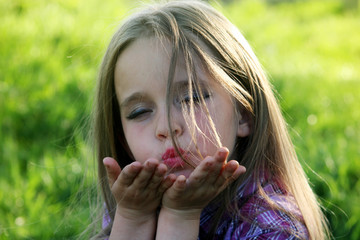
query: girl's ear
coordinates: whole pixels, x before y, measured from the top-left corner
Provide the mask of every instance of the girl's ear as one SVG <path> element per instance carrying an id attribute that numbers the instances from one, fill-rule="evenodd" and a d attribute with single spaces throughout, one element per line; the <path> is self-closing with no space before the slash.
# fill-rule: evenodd
<path id="1" fill-rule="evenodd" d="M 249 136 L 252 130 L 252 118 L 250 113 L 244 109 L 241 109 L 240 113 L 238 113 L 239 117 L 238 127 L 237 132 L 237 136 L 240 137 L 244 137 Z"/>

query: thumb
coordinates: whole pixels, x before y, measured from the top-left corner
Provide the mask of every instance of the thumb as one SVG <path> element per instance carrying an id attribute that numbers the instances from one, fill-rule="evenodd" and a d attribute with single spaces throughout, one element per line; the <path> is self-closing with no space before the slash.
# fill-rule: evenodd
<path id="1" fill-rule="evenodd" d="M 119 165 L 114 158 L 107 157 L 103 159 L 103 163 L 105 167 L 107 174 L 110 187 L 110 188 L 112 187 L 114 183 L 117 179 L 121 171 L 121 169 Z"/>

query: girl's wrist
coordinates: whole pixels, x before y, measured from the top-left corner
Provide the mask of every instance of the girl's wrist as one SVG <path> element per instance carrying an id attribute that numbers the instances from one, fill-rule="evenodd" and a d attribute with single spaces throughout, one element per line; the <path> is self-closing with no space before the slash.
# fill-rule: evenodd
<path id="1" fill-rule="evenodd" d="M 161 210 L 160 211 L 160 215 L 166 215 L 167 218 L 183 220 L 194 220 L 196 221 L 200 219 L 200 217 L 202 209 L 180 209 L 182 210 L 170 208 L 162 206 Z"/>
<path id="2" fill-rule="evenodd" d="M 197 239 L 198 234 L 199 230 L 200 221 L 201 209 L 187 209 L 183 210 L 173 209 L 166 207 L 162 207 L 160 211 L 157 227 L 156 240 L 165 240 L 172 239 L 176 240 L 180 239 L 182 240 L 186 239 L 193 240 Z"/>
<path id="3" fill-rule="evenodd" d="M 125 208 L 117 207 L 116 212 L 116 216 L 124 221 L 128 222 L 129 223 L 140 224 L 148 222 L 156 219 L 156 213 L 155 211 L 146 213 L 147 212 L 137 210 L 129 209 Z"/>
<path id="4" fill-rule="evenodd" d="M 152 214 L 146 214 L 130 209 L 117 208 L 116 211 L 114 220 L 109 240 L 118 239 L 154 239 L 155 235 L 156 227 L 156 213 Z"/>

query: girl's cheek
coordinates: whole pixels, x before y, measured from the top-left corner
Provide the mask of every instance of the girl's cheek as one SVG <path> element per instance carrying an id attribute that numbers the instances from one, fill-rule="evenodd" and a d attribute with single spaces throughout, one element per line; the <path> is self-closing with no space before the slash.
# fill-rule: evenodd
<path id="1" fill-rule="evenodd" d="M 195 130 L 196 132 L 196 136 L 197 144 L 204 156 L 203 157 L 209 156 L 215 154 L 216 151 L 219 146 L 218 147 L 217 137 L 216 139 L 217 134 L 216 129 L 212 128 L 208 118 L 205 113 L 201 114 L 198 114 L 196 117 L 197 127 L 200 129 Z"/>

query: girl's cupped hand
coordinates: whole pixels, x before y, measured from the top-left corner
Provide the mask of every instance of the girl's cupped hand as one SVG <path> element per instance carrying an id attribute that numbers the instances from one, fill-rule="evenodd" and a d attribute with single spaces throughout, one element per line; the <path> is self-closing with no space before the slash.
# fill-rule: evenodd
<path id="1" fill-rule="evenodd" d="M 172 211 L 176 214 L 182 214 L 186 215 L 192 213 L 196 215 L 200 214 L 202 209 L 230 184 L 246 171 L 245 167 L 239 165 L 237 161 L 233 160 L 227 162 L 227 157 L 229 153 L 228 148 L 220 148 L 215 154 L 214 156 L 209 156 L 203 159 L 187 179 L 183 176 L 179 176 L 170 188 L 166 190 L 162 199 L 162 207 L 168 211 Z"/>
<path id="2" fill-rule="evenodd" d="M 117 203 L 117 213 L 123 217 L 132 220 L 137 220 L 149 218 L 155 216 L 157 207 L 160 205 L 163 194 L 173 183 L 175 180 L 175 176 L 173 175 L 166 176 L 167 169 L 166 165 L 161 163 L 157 160 L 152 158 L 148 159 L 143 165 L 139 162 L 134 162 L 128 165 L 122 170 L 116 161 L 112 158 L 105 158 L 103 161 L 107 172 L 110 188 L 113 195 Z"/>

